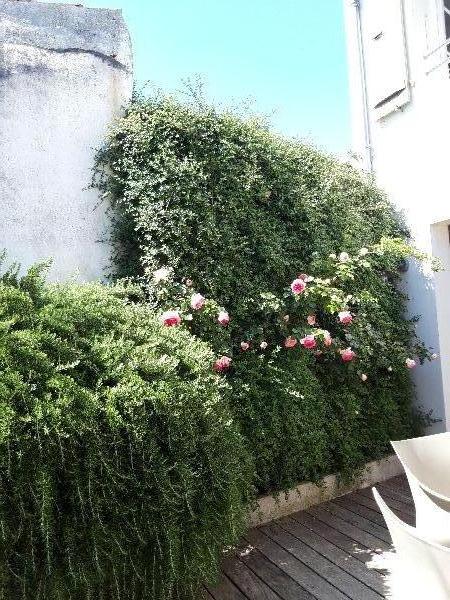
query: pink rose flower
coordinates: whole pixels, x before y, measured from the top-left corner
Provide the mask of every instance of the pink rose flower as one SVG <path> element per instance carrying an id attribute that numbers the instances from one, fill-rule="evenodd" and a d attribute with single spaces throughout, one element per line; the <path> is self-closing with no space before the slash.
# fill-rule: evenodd
<path id="1" fill-rule="evenodd" d="M 228 325 L 230 321 L 230 317 L 227 311 L 220 311 L 218 317 L 218 321 L 220 325 L 224 326 L 224 327 Z"/>
<path id="2" fill-rule="evenodd" d="M 314 326 L 316 323 L 316 316 L 313 314 L 307 316 L 307 322 L 310 326 Z"/>
<path id="3" fill-rule="evenodd" d="M 285 339 L 284 344 L 285 347 L 288 348 L 294 348 L 297 344 L 297 339 L 291 336 L 289 336 L 289 337 Z"/>
<path id="4" fill-rule="evenodd" d="M 240 345 L 242 351 L 246 351 L 250 348 L 250 344 L 247 342 L 242 341 Z"/>
<path id="5" fill-rule="evenodd" d="M 292 292 L 296 295 L 299 295 L 303 293 L 306 287 L 306 285 L 305 281 L 301 278 L 296 278 L 291 284 L 291 288 Z"/>
<path id="6" fill-rule="evenodd" d="M 260 345 L 260 347 L 263 351 L 264 350 L 268 347 L 268 343 L 266 341 L 262 341 Z"/>
<path id="7" fill-rule="evenodd" d="M 331 346 L 332 342 L 332 338 L 329 332 L 327 331 L 325 331 L 324 334 L 324 345 L 328 347 Z"/>
<path id="8" fill-rule="evenodd" d="M 198 310 L 202 309 L 205 303 L 205 299 L 200 293 L 196 293 L 192 295 L 191 300 L 191 308 L 194 310 Z"/>
<path id="9" fill-rule="evenodd" d="M 348 362 L 352 361 L 356 356 L 356 354 L 350 347 L 346 349 L 341 351 L 341 355 L 343 362 Z"/>
<path id="10" fill-rule="evenodd" d="M 414 359 L 408 358 L 407 358 L 405 362 L 406 366 L 408 369 L 412 369 L 416 366 L 416 362 Z"/>
<path id="11" fill-rule="evenodd" d="M 226 356 L 222 356 L 215 361 L 213 365 L 213 370 L 217 372 L 222 372 L 226 371 L 230 368 L 232 360 L 228 357 Z"/>
<path id="12" fill-rule="evenodd" d="M 353 317 L 350 311 L 342 311 L 338 313 L 339 322 L 345 325 L 352 323 Z"/>
<path id="13" fill-rule="evenodd" d="M 163 325 L 167 327 L 176 326 L 180 324 L 181 322 L 181 318 L 179 312 L 176 310 L 165 311 L 161 316 L 161 321 Z"/>
<path id="14" fill-rule="evenodd" d="M 300 342 L 303 347 L 307 349 L 311 349 L 315 348 L 317 344 L 314 335 L 308 335 L 303 338 Z"/>

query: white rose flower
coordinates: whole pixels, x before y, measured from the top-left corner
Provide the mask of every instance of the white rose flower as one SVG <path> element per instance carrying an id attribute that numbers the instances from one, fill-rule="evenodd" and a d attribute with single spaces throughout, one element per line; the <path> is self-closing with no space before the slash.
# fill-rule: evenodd
<path id="1" fill-rule="evenodd" d="M 153 272 L 153 280 L 155 284 L 157 284 L 168 279 L 170 272 L 167 268 L 163 267 Z"/>
<path id="2" fill-rule="evenodd" d="M 349 261 L 350 259 L 350 257 L 348 253 L 346 252 L 341 252 L 339 256 L 339 261 L 343 263 L 345 263 Z"/>
<path id="3" fill-rule="evenodd" d="M 410 358 L 407 358 L 405 362 L 407 368 L 409 369 L 413 369 L 416 365 L 417 364 L 415 360 Z"/>

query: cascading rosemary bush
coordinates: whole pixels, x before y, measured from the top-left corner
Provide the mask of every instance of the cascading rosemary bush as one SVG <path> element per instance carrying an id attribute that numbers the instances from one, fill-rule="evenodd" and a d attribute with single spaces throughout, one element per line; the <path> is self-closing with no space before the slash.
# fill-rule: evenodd
<path id="1" fill-rule="evenodd" d="M 303 143 L 273 134 L 265 123 L 215 109 L 203 103 L 185 103 L 157 95 L 148 99 L 138 98 L 114 127 L 104 150 L 98 155 L 99 183 L 114 209 L 114 275 L 139 278 L 151 303 L 163 310 L 178 310 L 185 325 L 227 359 L 216 367 L 226 369 L 232 392 L 230 402 L 255 460 L 257 485 L 260 491 L 284 489 L 298 481 L 337 471 L 348 474 L 369 459 L 380 457 L 389 450 L 389 439 L 416 434 L 419 421 L 411 409 L 413 390 L 408 376 L 406 360 L 421 362 L 429 355 L 414 336 L 413 323 L 405 319 L 405 298 L 397 289 L 400 262 L 414 257 L 416 251 L 405 244 L 406 231 L 391 205 L 369 177 Z M 293 295 L 288 285 L 299 276 L 309 282 L 302 297 Z M 209 301 L 198 311 L 188 304 L 192 292 L 203 294 Z M 225 329 L 216 323 L 219 309 L 226 309 L 232 318 Z M 312 334 L 316 347 L 301 347 L 300 339 Z M 339 321 L 339 312 L 352 314 L 352 323 L 345 325 Z M 325 331 L 331 332 L 332 346 L 325 345 Z M 307 316 L 315 316 L 315 324 L 308 324 Z M 351 354 L 340 356 L 348 347 Z"/>
<path id="2" fill-rule="evenodd" d="M 194 597 L 199 583 L 214 576 L 222 549 L 235 541 L 241 530 L 250 483 L 249 460 L 224 399 L 225 382 L 210 369 L 214 357 L 209 347 L 185 331 L 163 328 L 146 304 L 133 304 L 126 300 L 133 292 L 122 287 L 96 284 L 45 285 L 38 267 L 20 279 L 11 269 L 0 279 L 0 598 L 34 600 L 102 599 L 106 600 L 181 599 Z"/>

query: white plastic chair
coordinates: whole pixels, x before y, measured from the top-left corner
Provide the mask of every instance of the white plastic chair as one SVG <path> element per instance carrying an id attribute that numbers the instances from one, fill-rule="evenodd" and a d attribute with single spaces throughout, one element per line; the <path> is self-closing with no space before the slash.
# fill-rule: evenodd
<path id="1" fill-rule="evenodd" d="M 406 473 L 413 497 L 416 511 L 416 528 L 429 539 L 445 545 L 450 545 L 450 432 L 418 438 L 391 442 L 394 449 Z"/>
<path id="2" fill-rule="evenodd" d="M 405 523 L 394 514 L 382 499 L 377 490 L 373 488 L 374 497 L 383 515 L 392 538 L 397 554 L 396 560 L 392 574 L 391 588 L 395 593 L 395 600 L 450 600 L 450 548 L 436 543 L 428 539 L 415 528 Z"/>

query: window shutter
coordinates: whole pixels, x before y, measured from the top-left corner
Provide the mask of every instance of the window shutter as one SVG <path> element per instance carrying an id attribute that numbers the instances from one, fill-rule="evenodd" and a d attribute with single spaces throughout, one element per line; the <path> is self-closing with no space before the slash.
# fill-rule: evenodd
<path id="1" fill-rule="evenodd" d="M 377 109 L 398 97 L 408 86 L 408 79 L 402 8 L 401 0 L 369 0 L 367 4 L 368 14 L 367 22 L 369 26 L 368 54 L 369 96 L 371 108 Z"/>

